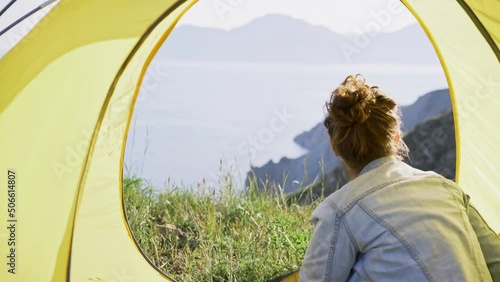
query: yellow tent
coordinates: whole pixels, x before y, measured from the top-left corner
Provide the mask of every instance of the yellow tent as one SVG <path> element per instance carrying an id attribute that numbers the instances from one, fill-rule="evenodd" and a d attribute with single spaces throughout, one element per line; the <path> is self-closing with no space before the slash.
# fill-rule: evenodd
<path id="1" fill-rule="evenodd" d="M 141 80 L 153 56 L 183 13 L 197 1 L 193 0 L 61 0 L 41 22 L 0 61 L 0 192 L 0 222 L 5 225 L 0 230 L 0 255 L 7 260 L 0 273 L 0 281 L 163 281 L 169 280 L 149 263 L 135 243 L 125 219 L 122 200 L 122 175 L 125 140 Z M 427 33 L 441 59 L 452 95 L 457 132 L 457 180 L 495 231 L 500 232 L 500 146 L 500 98 L 500 53 L 498 48 L 500 40 L 500 5 L 498 0 L 467 1 L 459 0 L 408 0 L 403 2 L 411 10 Z"/>

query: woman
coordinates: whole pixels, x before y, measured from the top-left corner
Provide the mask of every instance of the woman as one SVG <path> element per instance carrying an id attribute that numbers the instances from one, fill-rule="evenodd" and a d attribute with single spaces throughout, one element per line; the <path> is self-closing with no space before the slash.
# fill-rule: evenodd
<path id="1" fill-rule="evenodd" d="M 401 137 L 401 121 L 397 104 L 376 86 L 368 86 L 361 75 L 348 77 L 333 93 L 327 105 L 328 114 L 325 121 L 334 155 L 341 157 L 353 179 L 347 184 L 324 200 L 313 213 L 312 220 L 316 226 L 300 272 L 300 281 L 485 281 L 500 280 L 500 240 L 484 222 L 475 209 L 469 205 L 469 199 L 456 184 L 435 173 L 421 171 L 401 162 L 402 157 L 408 154 L 408 150 Z"/>

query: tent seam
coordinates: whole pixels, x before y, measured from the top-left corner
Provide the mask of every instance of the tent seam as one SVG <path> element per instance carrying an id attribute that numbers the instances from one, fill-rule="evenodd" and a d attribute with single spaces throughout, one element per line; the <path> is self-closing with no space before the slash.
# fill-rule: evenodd
<path id="1" fill-rule="evenodd" d="M 188 0 L 178 0 L 173 4 L 158 18 L 147 28 L 131 51 L 118 71 L 108 91 L 95 126 L 85 158 L 84 163 L 78 183 L 78 188 L 76 194 L 76 203 L 73 208 L 71 233 L 70 237 L 69 258 L 66 273 L 66 280 L 70 282 L 71 268 L 71 260 L 75 226 L 76 219 L 81 200 L 83 193 L 83 186 L 86 180 L 89 166 L 90 156 L 93 154 L 101 126 L 108 107 L 117 85 L 122 75 L 132 59 L 145 41 L 156 27 L 169 15 L 185 2 Z M 158 271 L 160 275 L 167 279 L 172 280 L 160 271 L 148 260 L 146 260 L 154 269 Z M 123 172 L 122 162 L 119 162 L 122 168 L 121 171 Z M 124 188 L 120 185 L 121 190 Z M 141 250 L 141 254 L 144 256 Z"/>

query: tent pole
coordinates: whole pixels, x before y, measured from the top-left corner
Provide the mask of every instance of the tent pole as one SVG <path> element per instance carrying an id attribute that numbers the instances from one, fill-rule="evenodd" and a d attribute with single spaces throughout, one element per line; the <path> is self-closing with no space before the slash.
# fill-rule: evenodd
<path id="1" fill-rule="evenodd" d="M 18 0 L 11 0 L 0 12 L 0 16 L 1 16 Z"/>
<path id="2" fill-rule="evenodd" d="M 48 0 L 26 14 L 4 29 L 0 31 L 0 36 L 1 36 L 9 30 L 35 13 L 52 3 L 58 0 Z M 1 11 L 3 12 L 9 8 L 15 1 L 16 0 L 13 0 L 7 5 L 8 6 Z"/>

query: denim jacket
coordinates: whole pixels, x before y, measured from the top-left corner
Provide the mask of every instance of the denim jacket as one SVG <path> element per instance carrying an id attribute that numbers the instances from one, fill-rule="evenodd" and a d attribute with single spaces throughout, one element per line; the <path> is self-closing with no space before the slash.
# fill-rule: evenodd
<path id="1" fill-rule="evenodd" d="M 500 279 L 500 239 L 487 226 L 477 212 L 468 205 L 468 198 L 456 184 L 433 172 L 423 172 L 408 165 L 393 157 L 385 157 L 372 162 L 363 169 L 359 176 L 325 199 L 313 213 L 312 218 L 315 228 L 300 271 L 300 281 L 455 281 L 490 281 Z"/>

